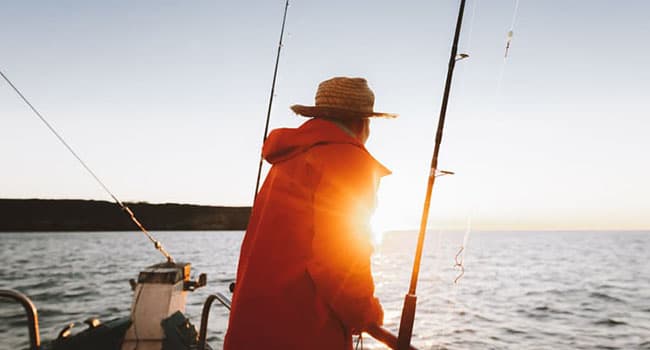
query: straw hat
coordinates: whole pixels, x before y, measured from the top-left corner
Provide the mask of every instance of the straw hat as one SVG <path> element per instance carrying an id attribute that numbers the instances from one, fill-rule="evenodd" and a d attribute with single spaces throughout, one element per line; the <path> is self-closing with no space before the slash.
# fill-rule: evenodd
<path id="1" fill-rule="evenodd" d="M 374 117 L 396 118 L 397 114 L 379 112 L 373 111 L 374 103 L 374 94 L 368 85 L 366 80 L 362 78 L 334 77 L 319 84 L 315 99 L 315 106 L 294 105 L 290 107 L 296 114 L 308 117 L 321 117 L 341 119 L 352 119 Z"/>

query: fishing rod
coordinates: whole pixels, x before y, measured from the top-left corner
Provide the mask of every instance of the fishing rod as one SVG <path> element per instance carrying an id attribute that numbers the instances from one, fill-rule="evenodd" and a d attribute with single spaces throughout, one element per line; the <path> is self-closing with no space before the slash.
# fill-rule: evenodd
<path id="1" fill-rule="evenodd" d="M 286 20 L 287 12 L 289 4 L 289 0 L 286 0 L 284 10 L 284 12 L 281 30 L 278 47 L 271 89 L 267 113 L 262 145 L 266 140 L 268 133 L 270 117 L 273 101 L 277 75 L 278 70 L 281 51 L 283 44 L 283 38 Z M 254 198 L 253 204 L 254 203 L 258 193 L 263 163 L 263 156 L 260 154 Z"/>
<path id="2" fill-rule="evenodd" d="M 438 161 L 438 156 L 443 133 L 447 107 L 451 86 L 455 64 L 457 61 L 469 57 L 465 54 L 457 55 L 457 50 L 466 0 L 461 0 L 451 52 L 439 118 L 435 142 L 435 146 L 432 158 L 425 199 L 421 220 L 416 251 L 411 278 L 409 290 L 405 296 L 400 323 L 397 345 L 397 349 L 404 350 L 409 348 L 413 330 L 417 298 L 416 294 L 416 290 L 421 262 L 422 254 L 430 207 L 432 190 L 437 176 L 452 173 L 445 171 L 440 171 L 437 169 Z"/>
<path id="3" fill-rule="evenodd" d="M 156 240 L 146 229 L 136 217 L 132 210 L 116 197 L 101 180 L 90 168 L 74 150 L 43 116 L 29 101 L 5 74 L 0 69 L 0 74 L 3 78 L 46 126 L 81 164 L 96 181 L 109 195 L 113 200 L 124 212 L 128 214 L 130 218 L 154 245 L 155 248 L 166 258 L 168 262 L 174 262 L 174 260 L 171 256 L 165 249 L 160 241 Z"/>

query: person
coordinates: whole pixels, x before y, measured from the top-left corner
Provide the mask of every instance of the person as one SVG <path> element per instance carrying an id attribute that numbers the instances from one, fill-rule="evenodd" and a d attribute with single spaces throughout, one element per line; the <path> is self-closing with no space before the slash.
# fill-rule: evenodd
<path id="1" fill-rule="evenodd" d="M 228 327 L 224 343 L 224 350 L 272 349 L 352 349 L 352 335 L 372 325 L 382 325 L 383 309 L 375 295 L 370 259 L 372 251 L 369 222 L 375 206 L 375 196 L 381 177 L 390 174 L 389 170 L 372 157 L 364 146 L 369 134 L 370 117 L 395 117 L 395 114 L 374 112 L 374 93 L 363 78 L 336 77 L 319 83 L 314 106 L 295 105 L 290 108 L 297 114 L 311 118 L 297 128 L 284 128 L 273 130 L 263 145 L 262 155 L 272 166 L 256 199 L 241 249 Z"/>

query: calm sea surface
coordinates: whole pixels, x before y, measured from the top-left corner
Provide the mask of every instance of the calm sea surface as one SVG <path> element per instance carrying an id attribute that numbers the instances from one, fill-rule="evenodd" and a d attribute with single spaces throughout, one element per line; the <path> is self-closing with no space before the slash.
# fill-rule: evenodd
<path id="1" fill-rule="evenodd" d="M 454 258 L 464 239 L 464 233 L 432 233 L 427 239 L 418 289 L 418 310 L 413 342 L 419 349 L 650 349 L 650 232 L 474 232 L 469 235 L 464 257 L 465 274 L 456 284 L 452 283 L 460 271 L 454 265 Z M 141 233 L 104 232 L 100 233 L 56 233 L 0 234 L 0 288 L 18 289 L 30 296 L 38 308 L 42 340 L 52 340 L 67 323 L 95 316 L 103 320 L 128 315 L 132 294 L 128 280 L 136 277 L 140 268 L 163 260 Z M 198 329 L 201 307 L 207 295 L 218 291 L 225 292 L 234 277 L 242 232 L 161 232 L 156 234 L 177 261 L 191 261 L 195 273 L 208 273 L 208 286 L 189 295 L 187 313 Z M 408 287 L 416 236 L 414 232 L 394 232 L 385 236 L 374 257 L 374 271 L 378 294 L 385 307 L 385 326 L 393 331 L 397 330 L 403 296 Z M 0 349 L 22 349 L 27 343 L 27 332 L 20 307 L 0 301 Z M 222 307 L 213 307 L 209 326 L 209 342 L 215 348 L 220 349 L 227 324 L 227 311 Z M 383 348 L 366 337 L 363 344 L 366 349 Z"/>

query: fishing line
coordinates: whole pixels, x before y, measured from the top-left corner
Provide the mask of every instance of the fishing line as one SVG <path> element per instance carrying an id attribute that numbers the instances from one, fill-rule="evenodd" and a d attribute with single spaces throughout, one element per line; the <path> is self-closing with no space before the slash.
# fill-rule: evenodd
<path id="1" fill-rule="evenodd" d="M 464 250 L 464 246 L 460 246 L 460 248 L 454 258 L 455 263 L 454 266 L 460 269 L 460 271 L 456 278 L 454 279 L 453 284 L 457 284 L 459 280 L 464 276 L 465 271 L 463 263 L 464 256 L 461 256 Z M 459 259 L 460 256 L 460 261 Z"/>
<path id="2" fill-rule="evenodd" d="M 411 279 L 408 292 L 405 296 L 400 321 L 397 343 L 398 349 L 403 350 L 409 348 L 412 336 L 417 302 L 416 290 L 418 281 L 425 237 L 429 217 L 432 191 L 440 169 L 438 169 L 438 157 L 442 140 L 448 104 L 453 78 L 453 73 L 456 62 L 460 59 L 468 57 L 465 55 L 458 55 L 458 45 L 462 24 L 463 16 L 466 0 L 460 0 L 457 20 L 449 58 L 449 62 L 438 122 L 431 162 L 429 168 L 430 172 L 428 177 L 427 186 L 418 235 L 416 250 L 414 257 Z"/>
<path id="3" fill-rule="evenodd" d="M 518 13 L 519 4 L 519 0 L 515 0 L 515 8 L 514 8 L 512 20 L 510 29 L 511 31 L 515 29 L 514 28 L 516 20 Z"/>
<path id="4" fill-rule="evenodd" d="M 454 258 L 454 263 L 455 261 L 454 267 L 457 267 L 460 271 L 456 278 L 454 279 L 453 283 L 458 285 L 458 281 L 464 276 L 465 270 L 464 263 L 464 259 L 468 242 L 469 237 L 471 230 L 471 217 L 468 217 L 466 231 L 463 238 L 463 242 Z"/>
<path id="5" fill-rule="evenodd" d="M 468 216 L 468 222 L 466 232 L 463 240 L 463 244 L 460 247 L 454 259 L 454 267 L 458 267 L 460 270 L 460 274 L 454 280 L 454 285 L 461 279 L 464 274 L 464 266 L 463 264 L 465 248 L 467 243 L 469 233 L 471 229 L 471 220 Z M 468 27 L 468 33 L 465 48 L 465 53 L 471 52 L 473 35 L 477 10 L 480 0 L 475 0 L 472 5 L 472 9 Z M 462 90 L 466 78 L 464 65 L 462 65 L 458 81 L 458 90 Z M 515 8 L 515 13 L 511 27 L 513 28 L 517 10 Z M 517 0 L 516 8 L 518 8 L 518 4 L 519 0 Z"/>
<path id="6" fill-rule="evenodd" d="M 505 48 L 504 55 L 497 84 L 497 100 L 501 95 L 502 85 L 505 73 L 505 69 L 506 63 L 511 45 L 512 40 L 514 36 L 514 29 L 516 21 L 518 14 L 519 4 L 519 0 L 515 0 L 515 2 L 511 24 L 506 36 L 506 43 Z"/>
<path id="7" fill-rule="evenodd" d="M 268 135 L 269 124 L 273 101 L 275 88 L 280 56 L 283 45 L 283 39 L 288 8 L 289 6 L 289 0 L 286 0 L 285 4 L 283 17 L 281 30 L 278 47 L 275 64 L 273 77 L 272 82 L 267 113 L 265 126 L 262 145 L 265 142 Z M 263 157 L 260 153 L 260 155 L 254 196 L 253 205 L 257 196 L 259 189 L 261 174 L 263 163 Z"/>
<path id="8" fill-rule="evenodd" d="M 516 0 L 514 12 L 513 10 L 513 19 L 512 17 L 511 25 L 506 37 L 506 44 L 504 56 L 504 59 L 507 58 L 511 42 L 514 35 L 514 27 L 518 11 L 519 5 L 519 0 Z"/>
<path id="9" fill-rule="evenodd" d="M 467 251 L 467 247 L 471 230 L 471 217 L 468 217 L 467 222 L 467 226 L 463 238 L 462 244 L 459 249 L 453 257 L 453 269 L 459 269 L 460 271 L 452 281 L 447 299 L 447 311 L 439 313 L 446 318 L 440 322 L 444 325 L 439 330 L 436 337 L 439 341 L 436 347 L 437 350 L 446 348 L 442 342 L 443 336 L 453 328 L 452 323 L 455 318 L 455 314 L 458 309 L 458 292 L 460 284 L 458 283 L 465 273 L 464 262 L 464 256 Z M 439 244 L 440 255 L 441 253 L 441 243 L 437 243 Z M 440 270 L 441 277 L 444 271 Z M 441 236 L 440 231 L 439 234 Z"/>
<path id="10" fill-rule="evenodd" d="M 81 158 L 65 140 L 44 117 L 30 102 L 12 82 L 0 69 L 0 74 L 3 78 L 46 126 L 81 164 L 96 181 L 109 195 L 119 207 L 129 215 L 132 220 L 154 245 L 154 247 L 164 255 L 168 262 L 174 262 L 173 258 L 170 255 L 164 248 L 161 243 L 157 240 L 149 233 L 135 216 L 132 210 L 116 197 L 101 180 Z"/>
<path id="11" fill-rule="evenodd" d="M 473 2 L 471 14 L 468 26 L 468 33 L 466 42 L 464 52 L 456 56 L 456 62 L 469 57 L 468 52 L 471 52 L 473 34 L 474 30 L 476 15 L 479 4 L 479 0 Z M 464 266 L 463 264 L 464 254 L 463 254 L 467 240 L 469 229 L 464 236 L 463 244 L 454 259 L 455 263 L 454 267 L 457 267 L 461 269 L 461 273 L 453 280 L 454 287 L 464 274 Z M 448 317 L 447 321 L 451 321 L 454 317 L 453 315 L 456 305 L 456 289 L 454 288 L 454 294 L 449 301 L 449 309 L 447 313 Z M 442 235 L 442 231 L 438 231 L 437 238 L 437 245 L 438 257 L 436 263 L 438 268 L 441 266 L 440 261 L 440 256 L 442 253 L 441 245 Z M 459 88 L 462 92 L 466 75 L 465 74 L 465 67 L 462 67 L 458 81 Z M 442 171 L 438 176 L 446 175 L 451 172 Z M 440 329 L 440 332 L 444 332 L 446 329 Z M 442 344 L 438 344 L 439 349 Z M 449 324 L 449 322 L 445 322 L 445 324 Z"/>

